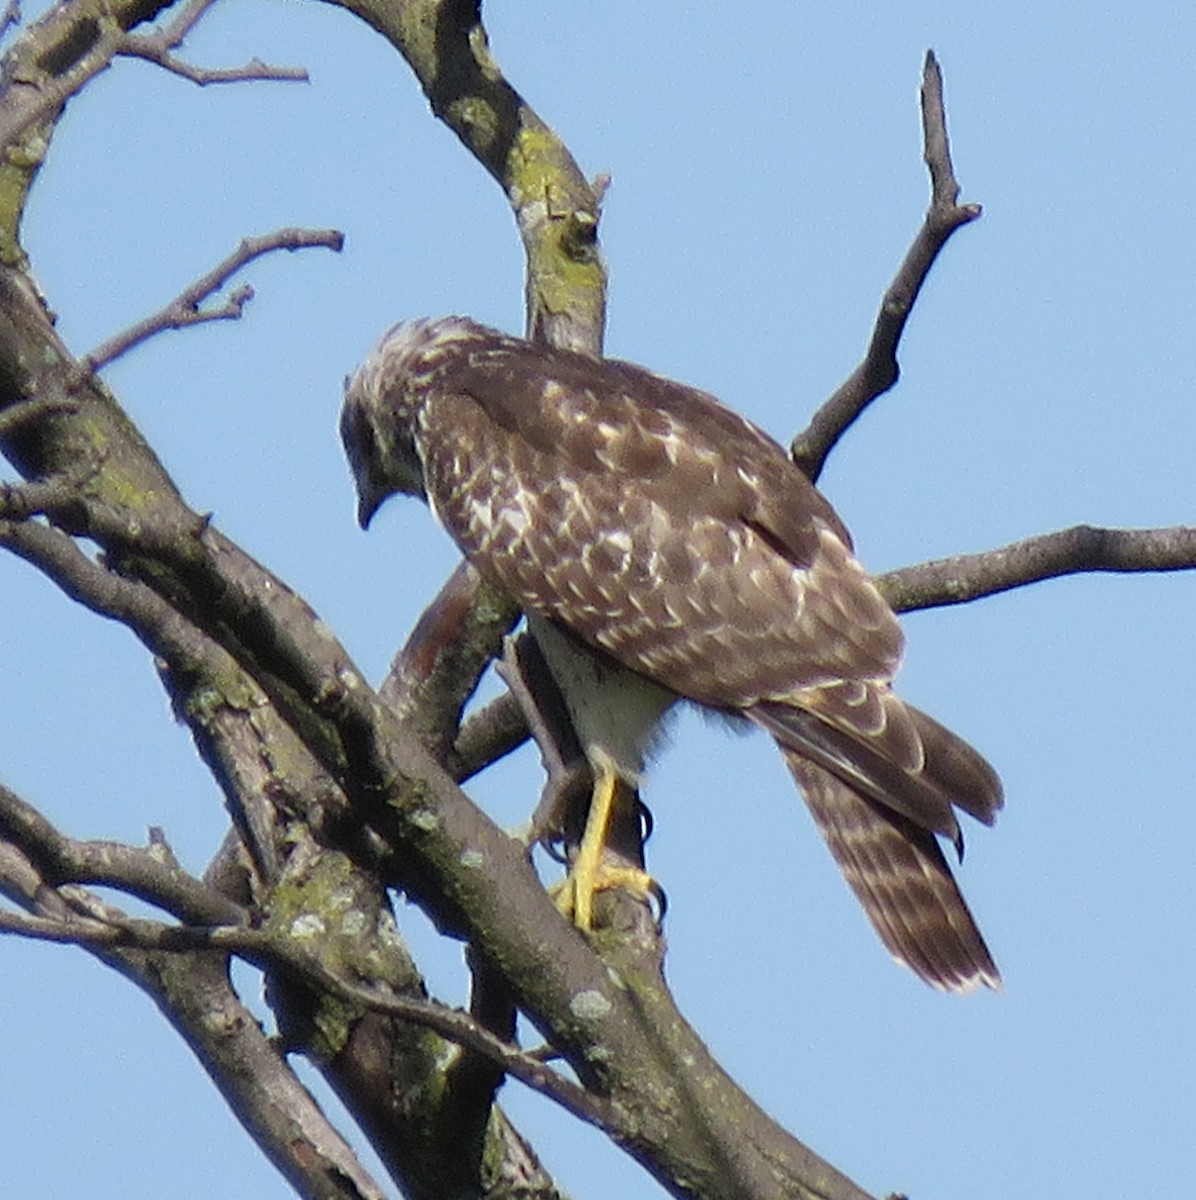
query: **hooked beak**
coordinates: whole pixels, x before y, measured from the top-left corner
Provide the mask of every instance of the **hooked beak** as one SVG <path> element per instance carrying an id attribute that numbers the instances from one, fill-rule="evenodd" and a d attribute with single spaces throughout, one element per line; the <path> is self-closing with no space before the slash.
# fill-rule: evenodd
<path id="1" fill-rule="evenodd" d="M 363 531 L 368 530 L 370 523 L 380 504 L 380 501 L 371 496 L 362 496 L 359 500 L 357 511 L 357 518 L 359 526 Z"/>
<path id="2" fill-rule="evenodd" d="M 373 487 L 367 486 L 359 492 L 357 512 L 357 518 L 359 526 L 362 530 L 367 530 L 375 514 L 389 494 Z"/>

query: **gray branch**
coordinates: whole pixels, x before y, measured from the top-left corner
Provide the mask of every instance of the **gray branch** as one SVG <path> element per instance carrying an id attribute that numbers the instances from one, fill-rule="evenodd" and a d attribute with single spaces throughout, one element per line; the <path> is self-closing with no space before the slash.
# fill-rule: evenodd
<path id="1" fill-rule="evenodd" d="M 925 59 L 921 92 L 924 157 L 931 179 L 932 200 L 923 224 L 882 301 L 865 358 L 816 413 L 807 428 L 795 438 L 791 446 L 791 456 L 812 481 L 816 481 L 831 450 L 871 402 L 895 385 L 899 377 L 897 351 L 905 326 L 926 277 L 954 231 L 981 216 L 982 208 L 977 204 L 958 205 L 959 188 L 951 161 L 944 103 L 942 72 L 932 50 Z"/>
<path id="2" fill-rule="evenodd" d="M 0 837 L 17 847 L 36 866 L 41 877 L 56 887 L 64 883 L 110 885 L 162 908 L 184 921 L 227 924 L 240 924 L 248 918 L 246 912 L 181 869 L 158 843 L 143 849 L 109 841 L 80 841 L 61 834 L 43 815 L 4 786 L 0 784 Z"/>
<path id="3" fill-rule="evenodd" d="M 256 59 L 238 68 L 202 68 L 186 63 L 173 53 L 213 4 L 215 0 L 190 0 L 176 19 L 154 33 L 132 34 L 127 30 L 134 25 L 152 20 L 170 5 L 168 0 L 158 0 L 148 8 L 134 0 L 109 0 L 98 19 L 74 5 L 56 5 L 27 31 L 24 46 L 30 53 L 17 53 L 23 46 L 15 47 L 12 61 L 6 61 L 5 83 L 18 78 L 23 86 L 20 98 L 9 97 L 0 114 L 0 147 L 14 147 L 35 128 L 56 121 L 64 105 L 121 56 L 141 58 L 200 85 L 254 81 L 307 81 L 307 72 L 300 68 L 270 66 Z M 39 158 L 46 151 L 43 144 L 33 151 Z"/>
<path id="4" fill-rule="evenodd" d="M 0 838 L 0 891 L 31 913 L 27 915 L 0 910 L 0 931 L 75 943 L 124 975 L 149 996 L 185 1040 L 255 1141 L 304 1200 L 385 1200 L 384 1190 L 375 1183 L 267 1038 L 252 1013 L 242 1005 L 229 980 L 225 955 L 191 948 L 183 953 L 116 943 L 105 932 L 132 923 L 122 911 L 75 884 L 54 886 L 16 843 Z M 30 807 L 6 791 L 5 816 L 13 815 L 15 800 L 26 837 L 33 832 Z M 48 842 L 70 842 L 44 827 L 38 832 Z"/>
<path id="5" fill-rule="evenodd" d="M 1136 530 L 1114 529 L 1080 525 L 985 552 L 950 557 L 892 571 L 877 579 L 884 595 L 897 612 L 963 603 L 1040 581 L 1084 572 L 1169 572 L 1196 568 L 1196 528 L 1188 527 Z"/>
<path id="6" fill-rule="evenodd" d="M 245 304 L 255 295 L 251 286 L 244 285 L 232 292 L 223 304 L 206 310 L 200 306 L 222 288 L 232 276 L 254 260 L 277 250 L 293 251 L 314 247 L 324 247 L 338 252 L 343 248 L 344 234 L 334 229 L 304 229 L 291 227 L 256 237 L 245 238 L 234 251 L 211 270 L 191 284 L 162 309 L 102 343 L 83 357 L 80 374 L 95 373 L 135 347 L 156 334 L 210 321 L 240 319 Z"/>
<path id="7" fill-rule="evenodd" d="M 108 907 L 101 916 L 78 912 L 70 906 L 61 917 L 29 916 L 0 910 L 0 933 L 92 948 L 119 948 L 175 954 L 214 950 L 237 955 L 264 969 L 281 967 L 307 981 L 317 982 L 326 990 L 361 1007 L 424 1026 L 496 1063 L 507 1073 L 607 1133 L 624 1133 L 625 1127 L 609 1104 L 546 1066 L 543 1060 L 495 1037 L 468 1014 L 427 1001 L 378 992 L 377 988 L 354 984 L 337 976 L 293 939 L 281 938 L 271 931 L 231 926 L 171 926 L 155 921 L 118 916 Z"/>
<path id="8" fill-rule="evenodd" d="M 307 82 L 310 78 L 304 68 L 270 66 L 255 58 L 243 66 L 231 68 L 202 68 L 181 60 L 174 53 L 201 18 L 210 10 L 216 0 L 190 0 L 175 19 L 156 32 L 136 36 L 127 34 L 115 40 L 115 55 L 140 58 L 153 63 L 200 86 L 216 84 L 254 81 Z"/>

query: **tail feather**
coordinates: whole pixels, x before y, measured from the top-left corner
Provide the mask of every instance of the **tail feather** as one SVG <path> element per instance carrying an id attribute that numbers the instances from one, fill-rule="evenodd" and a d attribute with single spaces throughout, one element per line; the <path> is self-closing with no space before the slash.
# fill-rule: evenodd
<path id="1" fill-rule="evenodd" d="M 920 827 L 948 838 L 962 853 L 962 836 L 953 809 L 953 798 L 927 767 L 916 773 L 907 771 L 879 753 L 875 745 L 861 740 L 817 715 L 794 705 L 764 701 L 747 710 L 746 715 L 772 735 L 779 744 L 813 761 L 880 805 L 899 812 Z"/>
<path id="2" fill-rule="evenodd" d="M 772 700 L 755 705 L 745 713 L 774 737 L 836 861 L 889 952 L 932 986 L 961 992 L 982 984 L 998 988 L 1001 976 L 951 873 L 936 836 L 949 838 L 962 858 L 963 841 L 954 810 L 955 806 L 990 825 L 1004 802 L 996 772 L 971 747 L 926 714 L 891 697 L 899 718 L 922 744 L 917 769 L 901 765 L 886 754 L 887 742 L 860 729 L 848 730 L 831 715 Z"/>
<path id="3" fill-rule="evenodd" d="M 845 877 L 888 951 L 933 987 L 962 993 L 982 984 L 995 988 L 1000 986 L 1000 973 L 956 884 L 934 834 L 893 809 L 881 806 L 859 793 L 832 772 L 778 742 L 787 765 Z"/>
<path id="4" fill-rule="evenodd" d="M 924 712 L 906 703 L 905 707 L 924 745 L 925 761 L 924 773 L 955 805 L 987 825 L 992 825 L 1004 802 L 1002 785 L 996 773 L 987 761 L 967 743 Z"/>

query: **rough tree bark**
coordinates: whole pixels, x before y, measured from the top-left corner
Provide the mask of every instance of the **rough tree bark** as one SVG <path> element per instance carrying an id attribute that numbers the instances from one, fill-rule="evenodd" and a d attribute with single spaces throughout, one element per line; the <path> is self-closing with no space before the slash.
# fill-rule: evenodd
<path id="1" fill-rule="evenodd" d="M 207 303 L 241 267 L 275 248 L 340 247 L 336 231 L 289 230 L 248 242 L 161 312 L 86 356 L 63 344 L 21 249 L 22 210 L 66 103 L 120 56 L 142 57 L 203 84 L 298 78 L 302 73 L 255 62 L 230 71 L 193 68 L 177 51 L 212 0 L 194 0 L 155 33 L 136 32 L 168 7 L 157 0 L 66 1 L 20 34 L 5 60 L 0 95 L 0 447 L 24 480 L 0 488 L 0 545 L 33 564 L 74 600 L 129 627 L 157 660 L 163 684 L 235 816 L 224 847 L 201 879 L 183 872 L 162 841 L 145 848 L 73 839 L 53 827 L 28 800 L 0 787 L 0 892 L 22 910 L 0 909 L 0 931 L 82 945 L 149 995 L 187 1043 L 256 1142 L 302 1197 L 378 1197 L 387 1193 L 317 1106 L 235 991 L 228 966 L 238 956 L 262 968 L 288 1051 L 308 1055 L 356 1117 L 394 1180 L 410 1197 L 558 1195 L 557 1186 L 494 1099 L 508 1074 L 605 1132 L 677 1197 L 867 1200 L 866 1193 L 768 1117 L 719 1066 L 673 1002 L 662 973 L 663 949 L 651 913 L 625 897 L 607 897 L 608 925 L 588 941 L 559 917 L 519 843 L 494 825 L 457 786 L 527 737 L 525 714 L 506 696 L 462 724 L 461 711 L 519 615 L 464 567 L 453 574 L 376 692 L 300 597 L 191 508 L 95 370 L 158 330 L 239 315 L 247 290 Z M 597 354 L 602 346 L 606 277 L 597 242 L 601 187 L 588 181 L 557 136 L 518 95 L 488 51 L 479 4 L 461 0 L 342 0 L 408 61 L 433 109 L 506 193 L 527 255 L 527 336 Z M 1079 528 L 984 554 L 909 567 L 882 580 L 895 608 L 932 608 L 1075 570 L 1178 570 L 1196 566 L 1196 530 L 1116 531 Z M 896 345 L 922 282 L 950 233 L 980 215 L 977 205 L 959 206 L 947 145 L 941 77 L 932 56 L 925 65 L 922 115 L 933 199 L 924 226 L 886 296 L 866 359 L 794 441 L 794 458 L 814 477 L 850 422 L 896 380 Z M 468 1013 L 437 1005 L 396 932 L 386 894 L 394 886 L 417 900 L 446 934 L 468 943 L 474 992 Z M 133 919 L 88 889 L 101 884 L 157 904 L 174 922 Z M 532 1051 L 515 1043 L 515 1014 L 524 1013 L 545 1041 Z"/>

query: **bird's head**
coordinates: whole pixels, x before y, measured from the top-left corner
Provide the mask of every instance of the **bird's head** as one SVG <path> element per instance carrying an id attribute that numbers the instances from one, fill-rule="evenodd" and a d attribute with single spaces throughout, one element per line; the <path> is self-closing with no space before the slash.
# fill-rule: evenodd
<path id="1" fill-rule="evenodd" d="M 363 529 L 387 497 L 399 492 L 427 498 L 418 440 L 419 412 L 436 385 L 440 371 L 459 353 L 462 344 L 492 333 L 465 317 L 447 317 L 438 319 L 418 319 L 398 324 L 389 329 L 355 374 L 346 383 L 340 427 L 342 439 L 355 480 L 358 497 L 358 519 Z"/>
<path id="2" fill-rule="evenodd" d="M 358 519 L 362 529 L 367 528 L 374 513 L 389 496 L 397 492 L 423 495 L 422 469 L 414 442 L 411 412 L 400 387 L 381 388 L 382 377 L 371 369 L 372 362 L 368 361 L 346 384 L 340 426 L 342 441 L 354 478 L 358 502 Z"/>

